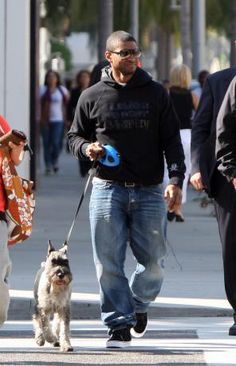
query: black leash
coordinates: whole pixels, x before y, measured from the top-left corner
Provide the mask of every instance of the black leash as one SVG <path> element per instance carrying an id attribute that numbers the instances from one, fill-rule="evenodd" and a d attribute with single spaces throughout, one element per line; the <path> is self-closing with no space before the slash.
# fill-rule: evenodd
<path id="1" fill-rule="evenodd" d="M 91 179 L 94 174 L 95 170 L 96 161 L 97 160 L 93 161 L 92 167 L 90 169 L 88 173 L 89 175 L 87 180 L 83 191 L 79 201 L 78 206 L 75 213 L 74 218 L 71 225 L 67 235 L 66 239 L 64 243 L 64 245 L 68 245 L 71 235 L 73 229 L 78 215 L 80 209 L 85 196 Z"/>

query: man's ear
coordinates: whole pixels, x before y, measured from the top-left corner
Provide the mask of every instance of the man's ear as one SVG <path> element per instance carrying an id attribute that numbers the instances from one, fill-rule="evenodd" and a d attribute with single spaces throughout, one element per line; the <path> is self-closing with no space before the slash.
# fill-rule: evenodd
<path id="1" fill-rule="evenodd" d="M 105 51 L 105 57 L 108 61 L 109 62 L 111 63 L 111 53 L 109 51 Z"/>

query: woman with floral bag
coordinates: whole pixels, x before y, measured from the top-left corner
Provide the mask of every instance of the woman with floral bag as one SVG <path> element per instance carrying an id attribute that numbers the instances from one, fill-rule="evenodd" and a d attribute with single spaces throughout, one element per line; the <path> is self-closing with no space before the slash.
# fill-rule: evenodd
<path id="1" fill-rule="evenodd" d="M 9 275 L 11 271 L 11 263 L 9 255 L 8 246 L 8 226 L 5 211 L 6 213 L 7 201 L 4 185 L 2 177 L 2 166 L 0 163 L 0 327 L 7 319 L 7 317 L 10 300 L 9 292 L 8 279 Z M 18 145 L 11 142 L 8 143 L 10 154 L 11 159 L 14 165 L 19 165 L 23 159 L 24 151 L 24 143 L 22 142 Z M 10 131 L 10 127 L 5 119 L 0 115 L 0 137 Z"/>

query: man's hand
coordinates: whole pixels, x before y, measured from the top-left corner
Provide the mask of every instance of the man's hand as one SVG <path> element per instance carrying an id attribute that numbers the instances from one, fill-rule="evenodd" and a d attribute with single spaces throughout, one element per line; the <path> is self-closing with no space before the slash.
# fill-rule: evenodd
<path id="1" fill-rule="evenodd" d="M 95 142 L 88 145 L 86 150 L 86 154 L 89 158 L 92 161 L 100 159 L 104 154 L 105 153 L 104 149 L 100 143 L 99 142 Z"/>
<path id="2" fill-rule="evenodd" d="M 168 211 L 172 211 L 171 212 L 175 211 L 181 206 L 182 198 L 182 190 L 177 186 L 172 184 L 168 184 L 164 192 L 164 197 L 166 200 Z"/>
<path id="3" fill-rule="evenodd" d="M 231 181 L 235 189 L 236 189 L 236 178 L 233 178 L 232 181 Z"/>
<path id="4" fill-rule="evenodd" d="M 205 188 L 202 181 L 201 173 L 199 172 L 195 173 L 195 174 L 191 176 L 190 181 L 194 188 L 199 191 L 204 189 Z"/>

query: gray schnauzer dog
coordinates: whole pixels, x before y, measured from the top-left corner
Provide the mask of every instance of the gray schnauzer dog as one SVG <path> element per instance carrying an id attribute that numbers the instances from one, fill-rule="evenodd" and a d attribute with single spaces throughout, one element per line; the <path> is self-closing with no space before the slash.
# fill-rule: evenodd
<path id="1" fill-rule="evenodd" d="M 49 239 L 48 248 L 47 261 L 42 263 L 41 267 L 36 276 L 34 288 L 35 308 L 33 316 L 33 322 L 35 333 L 35 340 L 38 346 L 43 346 L 47 340 L 47 342 L 51 343 L 56 347 L 60 347 L 60 351 L 65 352 L 74 351 L 70 343 L 70 308 L 71 288 L 72 276 L 67 255 L 67 251 L 68 247 L 65 243 L 60 250 L 55 250 L 50 240 Z M 51 325 L 51 317 L 52 321 L 52 328 Z"/>

